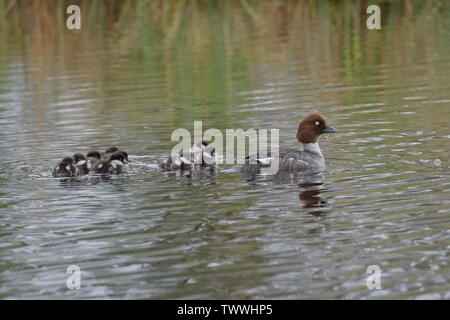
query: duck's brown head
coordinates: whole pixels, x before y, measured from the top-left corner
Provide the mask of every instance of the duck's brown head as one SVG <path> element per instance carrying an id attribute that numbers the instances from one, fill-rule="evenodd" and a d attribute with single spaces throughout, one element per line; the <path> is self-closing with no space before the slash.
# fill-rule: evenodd
<path id="1" fill-rule="evenodd" d="M 318 136 L 324 133 L 333 133 L 339 131 L 334 128 L 326 124 L 325 119 L 321 115 L 317 114 L 311 114 L 304 119 L 299 125 L 296 137 L 297 137 L 298 141 L 302 143 L 316 143 Z"/>

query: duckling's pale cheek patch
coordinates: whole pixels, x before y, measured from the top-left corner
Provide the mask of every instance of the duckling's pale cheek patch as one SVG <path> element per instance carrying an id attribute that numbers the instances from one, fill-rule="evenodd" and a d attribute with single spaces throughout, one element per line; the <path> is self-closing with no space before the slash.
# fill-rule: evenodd
<path id="1" fill-rule="evenodd" d="M 68 171 L 70 171 L 70 166 L 68 165 L 64 168 Z"/>
<path id="2" fill-rule="evenodd" d="M 275 159 L 273 157 L 269 158 L 260 158 L 256 160 L 262 165 L 268 165 L 266 166 L 270 165 L 271 161 L 271 160 Z"/>
<path id="3" fill-rule="evenodd" d="M 76 165 L 81 166 L 85 164 L 86 162 L 86 160 L 81 160 L 77 162 Z"/>
<path id="4" fill-rule="evenodd" d="M 119 160 L 113 160 L 112 159 L 111 164 L 115 170 L 117 167 L 117 166 L 121 166 L 124 164 Z"/>
<path id="5" fill-rule="evenodd" d="M 202 164 L 202 153 L 200 152 L 196 152 L 194 156 L 194 160 L 195 164 Z"/>
<path id="6" fill-rule="evenodd" d="M 173 159 L 173 163 L 177 166 L 180 166 L 182 162 L 179 157 L 174 160 Z"/>
<path id="7" fill-rule="evenodd" d="M 217 164 L 216 163 L 216 158 L 209 154 L 210 153 L 204 152 L 203 154 L 203 158 L 206 164 L 211 165 Z"/>
<path id="8" fill-rule="evenodd" d="M 192 163 L 184 157 L 180 157 L 180 160 L 185 164 L 189 165 Z"/>

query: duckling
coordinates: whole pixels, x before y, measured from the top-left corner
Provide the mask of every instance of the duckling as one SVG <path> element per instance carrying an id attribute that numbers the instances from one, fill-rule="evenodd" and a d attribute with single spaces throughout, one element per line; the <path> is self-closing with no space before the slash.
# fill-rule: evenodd
<path id="1" fill-rule="evenodd" d="M 52 173 L 53 177 L 73 177 L 77 175 L 78 174 L 78 170 L 77 169 L 74 165 L 74 160 L 70 157 L 65 157 L 54 168 Z"/>
<path id="2" fill-rule="evenodd" d="M 104 159 L 99 161 L 92 167 L 91 172 L 99 174 L 120 174 L 124 172 L 125 170 L 125 166 L 124 166 L 126 161 L 124 156 L 122 152 L 121 151 L 117 151 L 110 155 L 108 159 Z"/>
<path id="3" fill-rule="evenodd" d="M 177 170 L 188 170 L 192 168 L 193 167 L 193 163 L 181 155 L 174 155 L 174 157 L 169 156 L 160 163 L 160 168 L 166 170 L 172 171 Z"/>
<path id="4" fill-rule="evenodd" d="M 207 166 L 213 166 L 216 164 L 216 160 L 215 147 L 208 142 L 203 140 L 203 141 L 197 143 L 192 147 L 189 150 L 190 157 L 195 165 L 199 165 L 204 167 Z"/>
<path id="5" fill-rule="evenodd" d="M 87 160 L 87 166 L 88 170 L 91 170 L 94 165 L 101 160 L 102 156 L 100 152 L 95 150 L 91 150 L 86 154 Z"/>
<path id="6" fill-rule="evenodd" d="M 160 163 L 160 168 L 167 170 L 184 170 L 191 169 L 195 165 L 207 166 L 211 166 L 216 164 L 216 156 L 215 149 L 210 143 L 205 141 L 202 141 L 197 143 L 192 147 L 188 150 L 186 155 L 181 152 L 173 157 L 169 156 Z"/>
<path id="7" fill-rule="evenodd" d="M 112 154 L 116 152 L 121 152 L 123 155 L 125 160 L 125 164 L 129 162 L 128 155 L 128 153 L 124 151 L 119 149 L 118 147 L 114 146 L 107 148 L 102 154 L 102 159 L 103 159 L 107 160 L 111 155 Z"/>
<path id="8" fill-rule="evenodd" d="M 200 164 L 203 166 L 214 166 L 216 163 L 216 156 L 215 147 L 208 142 L 206 141 L 201 141 L 201 143 L 197 143 L 193 148 L 191 152 L 196 164 Z"/>
<path id="9" fill-rule="evenodd" d="M 72 157 L 74 161 L 74 164 L 80 174 L 86 174 L 89 172 L 88 163 L 86 156 L 80 153 L 75 153 Z"/>
<path id="10" fill-rule="evenodd" d="M 128 155 L 126 152 L 119 150 L 110 155 L 109 160 L 111 163 L 112 168 L 113 166 L 113 173 L 119 174 L 124 172 L 126 169 L 126 165 L 129 161 L 127 159 Z"/>

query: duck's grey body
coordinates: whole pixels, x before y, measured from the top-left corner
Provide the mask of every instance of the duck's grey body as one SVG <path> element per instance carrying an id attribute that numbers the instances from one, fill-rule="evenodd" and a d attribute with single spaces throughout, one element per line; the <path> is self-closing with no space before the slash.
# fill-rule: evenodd
<path id="1" fill-rule="evenodd" d="M 277 172 L 299 172 L 303 171 L 314 172 L 319 172 L 325 170 L 325 162 L 323 156 L 317 143 L 307 143 L 303 145 L 303 149 L 283 148 L 278 151 L 278 157 L 279 163 Z M 259 153 L 248 156 L 245 163 L 241 168 L 242 173 L 257 174 L 261 173 L 261 168 L 268 168 L 274 164 L 274 157 L 277 155 L 268 151 L 267 156 L 261 157 Z"/>
<path id="2" fill-rule="evenodd" d="M 320 114 L 311 114 L 301 121 L 298 128 L 296 137 L 300 144 L 300 149 L 283 148 L 278 150 L 278 152 L 269 152 L 265 155 L 257 154 L 251 155 L 247 158 L 247 162 L 241 168 L 242 173 L 255 174 L 263 173 L 272 175 L 284 172 L 288 172 L 297 173 L 302 172 L 315 173 L 325 170 L 325 161 L 318 144 L 318 138 L 321 134 L 339 131 L 327 125 L 325 120 Z"/>

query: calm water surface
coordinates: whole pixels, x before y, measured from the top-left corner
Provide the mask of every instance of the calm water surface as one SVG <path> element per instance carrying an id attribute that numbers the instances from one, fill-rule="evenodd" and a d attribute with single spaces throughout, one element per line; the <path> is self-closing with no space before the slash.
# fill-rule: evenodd
<path id="1" fill-rule="evenodd" d="M 339 32 L 337 38 L 313 19 L 291 26 L 264 27 L 239 25 L 239 21 L 231 22 L 219 11 L 211 31 L 194 30 L 206 41 L 192 39 L 184 29 L 171 46 L 150 38 L 139 50 L 123 42 L 142 41 L 127 34 L 107 34 L 97 43 L 80 35 L 68 35 L 61 46 L 48 46 L 47 39 L 29 39 L 0 50 L 0 298 L 99 298 L 206 298 L 245 299 L 276 298 L 299 299 L 424 298 L 450 299 L 450 165 L 449 161 L 450 134 L 450 32 L 448 14 L 436 13 L 434 25 L 422 16 L 394 22 L 379 31 Z M 174 146 L 169 137 L 175 128 L 193 129 L 193 120 L 203 120 L 203 128 L 279 128 L 281 144 L 296 148 L 295 132 L 299 121 L 311 112 L 321 112 L 341 132 L 321 138 L 320 143 L 327 162 L 327 171 L 319 175 L 277 179 L 262 177 L 250 182 L 225 166 L 214 172 L 197 172 L 189 176 L 167 175 L 154 167 Z M 85 176 L 69 181 L 51 178 L 51 169 L 62 156 L 117 144 L 129 152 L 132 162 L 128 174 L 107 179 Z M 73 264 L 82 268 L 81 290 L 66 289 L 66 268 Z M 381 290 L 367 290 L 367 266 L 376 264 L 382 269 Z"/>

